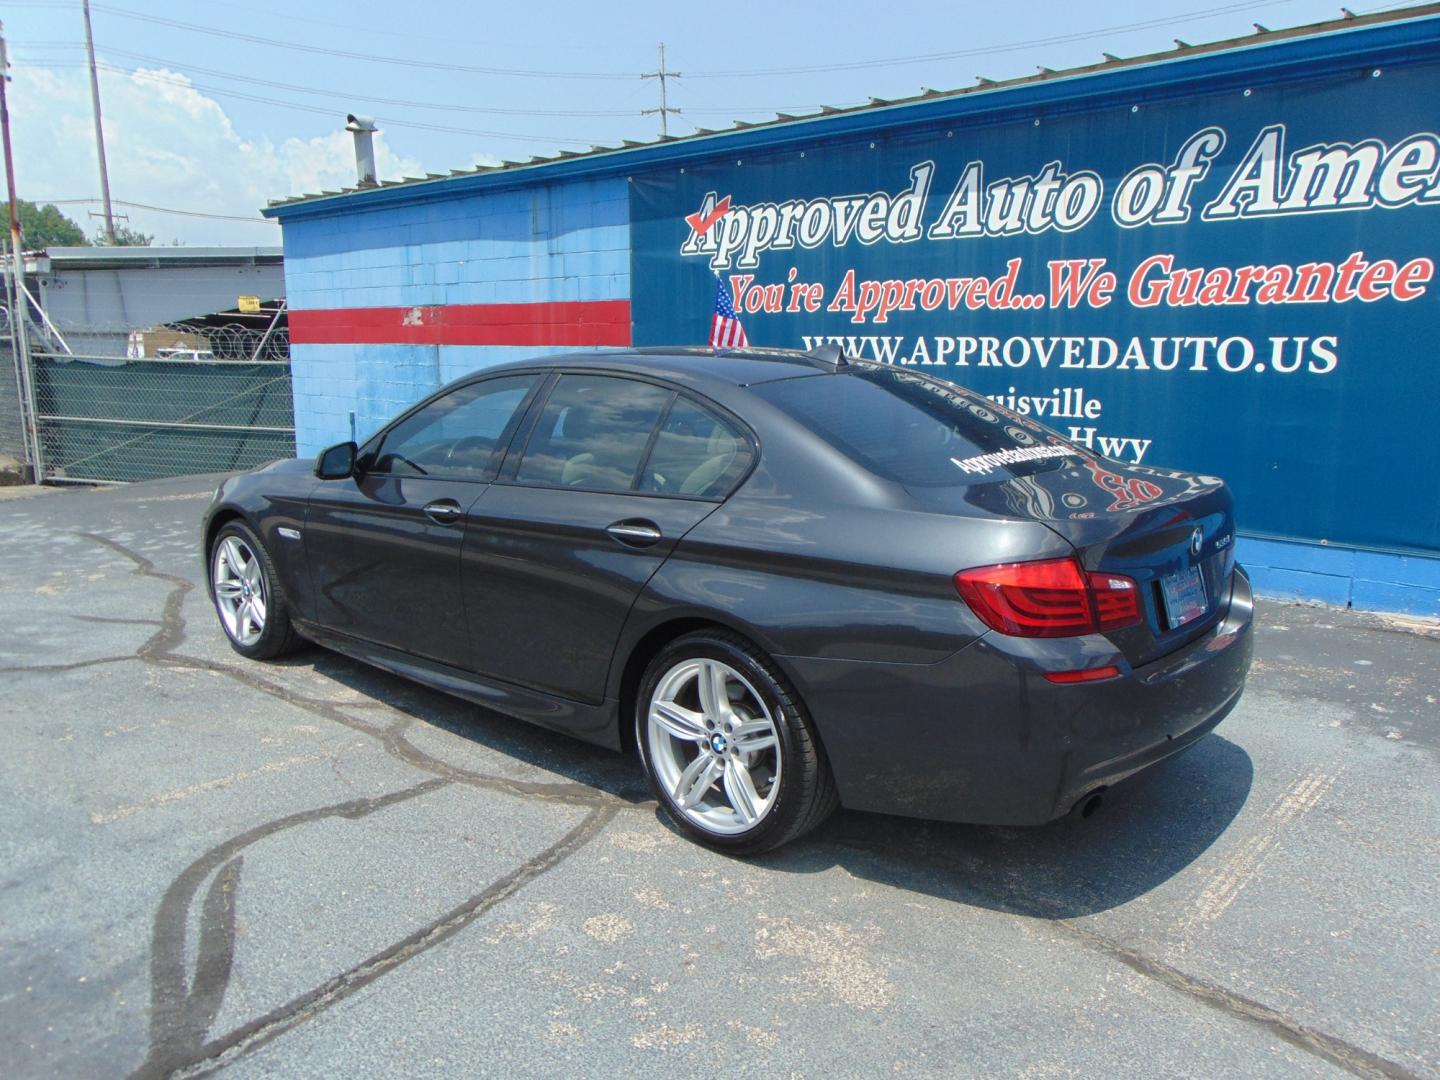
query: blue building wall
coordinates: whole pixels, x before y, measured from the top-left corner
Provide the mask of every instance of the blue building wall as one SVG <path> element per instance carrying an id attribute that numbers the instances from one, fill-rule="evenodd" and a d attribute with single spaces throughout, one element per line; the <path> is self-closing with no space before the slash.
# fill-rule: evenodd
<path id="1" fill-rule="evenodd" d="M 286 281 L 293 324 L 306 311 L 628 300 L 630 289 L 628 195 L 623 177 L 538 185 L 493 193 L 458 194 L 445 200 L 285 222 Z M 303 456 L 353 436 L 363 439 L 398 412 L 454 378 L 499 363 L 552 352 L 573 351 L 573 346 L 408 344 L 351 342 L 323 344 L 298 340 L 292 347 L 297 450 Z"/>
<path id="2" fill-rule="evenodd" d="M 1236 556 L 1246 567 L 1258 592 L 1265 596 L 1322 603 L 1368 611 L 1389 612 L 1440 618 L 1440 559 L 1324 545 L 1241 537 Z"/>

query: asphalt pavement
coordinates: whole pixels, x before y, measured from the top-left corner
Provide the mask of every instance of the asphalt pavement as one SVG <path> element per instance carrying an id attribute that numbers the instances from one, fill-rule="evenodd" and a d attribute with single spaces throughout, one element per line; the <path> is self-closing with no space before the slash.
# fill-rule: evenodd
<path id="1" fill-rule="evenodd" d="M 97 491 L 71 490 L 0 499 L 0 733 L 0 1071 L 8 1078 L 232 1074 L 237 1077 L 610 1076 L 1440 1076 L 1440 634 L 1354 613 L 1261 602 L 1254 673 L 1238 710 L 1189 752 L 1113 790 L 1099 815 L 1036 829 L 973 828 L 842 812 L 804 841 L 751 862 L 727 859 L 682 840 L 657 814 L 636 762 L 506 719 L 316 648 L 277 664 L 248 663 L 229 649 L 201 586 L 197 526 L 214 479 L 192 478 Z"/>

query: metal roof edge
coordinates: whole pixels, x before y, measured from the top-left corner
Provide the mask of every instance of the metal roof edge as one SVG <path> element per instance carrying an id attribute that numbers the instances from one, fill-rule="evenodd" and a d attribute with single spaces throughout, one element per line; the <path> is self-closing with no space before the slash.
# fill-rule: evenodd
<path id="1" fill-rule="evenodd" d="M 260 211 L 266 217 L 285 221 L 444 199 L 541 182 L 610 175 L 667 164 L 859 133 L 898 122 L 910 127 L 1013 110 L 1037 110 L 1053 105 L 1165 90 L 1206 77 L 1232 82 L 1263 72 L 1267 82 L 1290 79 L 1322 63 L 1365 57 L 1368 66 L 1434 56 L 1440 43 L 1440 2 L 1419 7 L 1337 20 L 1205 44 L 1057 72 L 1047 72 L 961 90 L 774 121 L 723 132 L 706 133 L 584 154 L 575 154 L 439 178 L 276 201 Z"/>
<path id="2" fill-rule="evenodd" d="M 54 246 L 24 254 L 28 265 L 44 260 L 53 269 L 109 268 L 140 265 L 251 264 L 283 261 L 283 246 L 244 246 L 164 247 Z"/>

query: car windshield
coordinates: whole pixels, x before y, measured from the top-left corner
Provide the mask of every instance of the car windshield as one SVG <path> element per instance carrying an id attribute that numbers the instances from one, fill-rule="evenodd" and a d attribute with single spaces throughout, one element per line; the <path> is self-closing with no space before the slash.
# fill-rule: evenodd
<path id="1" fill-rule="evenodd" d="M 756 385 L 752 391 L 772 403 L 868 471 L 894 482 L 917 487 L 959 486 L 1005 480 L 1060 467 L 1064 459 L 1076 456 L 1075 448 L 1052 430 L 999 408 L 985 398 L 930 376 L 876 365 L 854 364 L 832 376 L 792 378 Z"/>

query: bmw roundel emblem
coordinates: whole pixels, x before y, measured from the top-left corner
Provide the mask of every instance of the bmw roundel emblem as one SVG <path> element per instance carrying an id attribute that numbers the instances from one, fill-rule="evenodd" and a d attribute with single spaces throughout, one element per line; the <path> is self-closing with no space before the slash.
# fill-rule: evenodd
<path id="1" fill-rule="evenodd" d="M 1202 548 L 1203 536 L 1203 532 L 1201 528 L 1197 527 L 1193 530 L 1190 542 L 1190 549 L 1192 556 L 1198 557 Z"/>
<path id="2" fill-rule="evenodd" d="M 728 742 L 724 735 L 717 732 L 711 736 L 710 742 L 712 751 L 717 754 L 723 754 L 727 748 Z"/>

